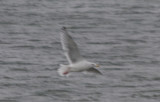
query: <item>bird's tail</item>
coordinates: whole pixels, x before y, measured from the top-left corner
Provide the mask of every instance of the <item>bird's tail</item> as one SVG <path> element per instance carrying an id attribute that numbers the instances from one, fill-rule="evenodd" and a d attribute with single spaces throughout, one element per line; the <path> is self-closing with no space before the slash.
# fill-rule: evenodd
<path id="1" fill-rule="evenodd" d="M 69 71 L 70 71 L 70 67 L 68 65 L 64 65 L 60 64 L 60 68 L 56 71 L 58 72 L 60 76 L 64 76 L 68 75 Z"/>

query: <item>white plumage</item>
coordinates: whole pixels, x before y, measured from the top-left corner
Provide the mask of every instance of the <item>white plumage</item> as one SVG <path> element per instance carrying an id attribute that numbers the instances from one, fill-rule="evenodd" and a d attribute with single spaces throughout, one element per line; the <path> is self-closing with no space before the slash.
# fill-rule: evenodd
<path id="1" fill-rule="evenodd" d="M 69 74 L 67 73 L 74 72 L 79 72 L 86 71 L 98 74 L 101 74 L 101 72 L 100 72 L 96 69 L 93 67 L 98 67 L 98 65 L 94 63 L 90 62 L 86 60 L 81 56 L 78 48 L 76 43 L 74 42 L 72 37 L 68 34 L 66 27 L 63 27 L 62 29 L 63 33 L 61 35 L 61 42 L 62 48 L 67 59 L 69 63 L 69 65 L 63 65 L 61 64 L 59 69 L 58 70 L 59 75 L 64 76 Z"/>

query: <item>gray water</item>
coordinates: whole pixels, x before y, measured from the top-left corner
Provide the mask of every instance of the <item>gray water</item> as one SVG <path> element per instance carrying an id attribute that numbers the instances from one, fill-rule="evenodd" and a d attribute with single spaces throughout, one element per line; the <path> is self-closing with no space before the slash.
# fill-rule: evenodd
<path id="1" fill-rule="evenodd" d="M 1 0 L 0 3 L 0 102 L 160 102 L 160 0 Z M 62 26 L 66 26 L 76 42 L 77 42 L 83 56 L 90 61 L 97 62 L 102 66 L 98 69 L 103 73 L 103 76 L 79 73 L 73 73 L 68 77 L 60 77 L 56 71 L 60 64 L 67 64 L 68 62 L 62 52 L 59 35 Z"/>

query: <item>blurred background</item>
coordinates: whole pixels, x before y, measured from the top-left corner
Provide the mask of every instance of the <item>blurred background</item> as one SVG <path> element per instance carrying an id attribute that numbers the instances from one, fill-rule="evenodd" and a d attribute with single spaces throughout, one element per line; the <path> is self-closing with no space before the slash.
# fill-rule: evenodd
<path id="1" fill-rule="evenodd" d="M 0 102 L 160 102 L 160 32 L 160 0 L 1 0 L 0 3 Z M 90 61 L 97 62 L 102 66 L 98 69 L 103 73 L 103 76 L 93 75 L 89 74 L 85 75 L 82 73 L 72 73 L 68 78 L 59 76 L 56 71 L 60 64 L 69 64 L 62 52 L 62 49 L 60 43 L 61 26 L 66 26 L 71 35 L 77 43 L 83 56 Z"/>

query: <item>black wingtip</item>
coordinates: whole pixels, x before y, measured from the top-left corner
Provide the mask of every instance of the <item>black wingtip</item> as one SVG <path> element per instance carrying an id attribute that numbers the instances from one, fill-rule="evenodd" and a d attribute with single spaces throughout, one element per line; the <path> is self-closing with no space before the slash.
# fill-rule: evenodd
<path id="1" fill-rule="evenodd" d="M 67 29 L 64 25 L 62 28 L 62 30 L 66 30 Z"/>

